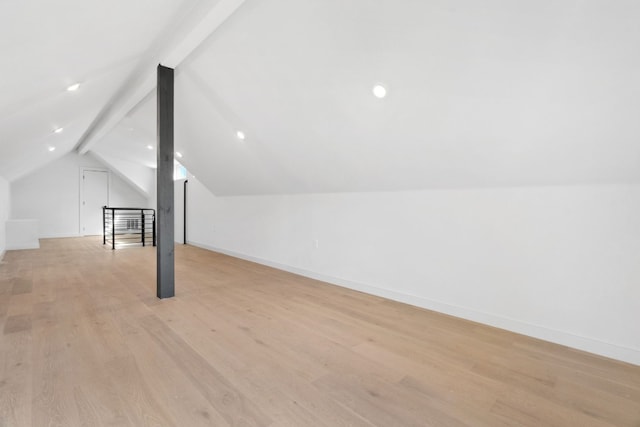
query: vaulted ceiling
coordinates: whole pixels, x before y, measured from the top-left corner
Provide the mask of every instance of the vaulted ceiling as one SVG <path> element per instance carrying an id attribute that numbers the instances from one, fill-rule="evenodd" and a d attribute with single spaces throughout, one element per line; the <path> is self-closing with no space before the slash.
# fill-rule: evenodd
<path id="1" fill-rule="evenodd" d="M 474 1 L 470 0 L 380 0 L 286 0 L 80 1 L 41 2 L 8 0 L 1 4 L 0 25 L 3 77 L 0 88 L 0 174 L 12 180 L 70 150 L 91 151 L 106 158 L 120 158 L 150 167 L 155 164 L 155 126 L 154 74 L 157 62 L 176 67 L 176 148 L 184 156 L 179 160 L 217 195 L 350 191 L 394 191 L 403 189 L 640 182 L 640 2 L 613 0 Z M 382 84 L 389 92 L 383 100 L 371 94 L 374 84 Z M 70 93 L 65 88 L 76 81 L 82 86 Z"/>

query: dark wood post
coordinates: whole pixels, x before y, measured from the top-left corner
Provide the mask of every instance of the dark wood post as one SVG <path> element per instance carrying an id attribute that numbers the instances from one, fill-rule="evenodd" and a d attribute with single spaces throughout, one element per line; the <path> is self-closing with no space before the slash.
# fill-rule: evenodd
<path id="1" fill-rule="evenodd" d="M 157 298 L 168 298 L 175 296 L 174 235 L 174 185 L 173 181 L 174 159 L 174 69 L 158 65 L 157 74 L 157 195 L 158 232 L 157 237 Z"/>

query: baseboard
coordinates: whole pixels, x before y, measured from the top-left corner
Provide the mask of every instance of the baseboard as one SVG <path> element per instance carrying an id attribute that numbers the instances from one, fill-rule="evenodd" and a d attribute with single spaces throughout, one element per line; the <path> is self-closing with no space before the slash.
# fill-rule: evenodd
<path id="1" fill-rule="evenodd" d="M 39 238 L 42 239 L 61 238 L 70 238 L 83 237 L 83 236 L 77 233 L 73 234 L 45 234 L 40 236 Z"/>
<path id="2" fill-rule="evenodd" d="M 3 259 L 6 252 L 7 251 L 3 250 L 1 251 L 0 252 L 0 261 L 1 263 Z"/>
<path id="3" fill-rule="evenodd" d="M 636 365 L 640 365 L 640 350 L 626 347 L 585 337 L 562 331 L 553 329 L 467 308 L 425 298 L 335 277 L 236 252 L 198 242 L 189 241 L 191 245 L 271 267 L 343 287 L 382 297 L 389 299 L 465 319 L 536 338 Z"/>
<path id="4" fill-rule="evenodd" d="M 30 245 L 21 245 L 9 247 L 5 248 L 8 250 L 25 250 L 38 249 L 40 248 L 39 243 L 36 247 L 35 243 Z"/>

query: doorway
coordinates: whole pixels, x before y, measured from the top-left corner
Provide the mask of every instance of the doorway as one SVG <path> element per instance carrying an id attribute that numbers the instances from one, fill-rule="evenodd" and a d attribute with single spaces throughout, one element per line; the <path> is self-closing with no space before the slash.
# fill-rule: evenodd
<path id="1" fill-rule="evenodd" d="M 81 169 L 81 198 L 80 202 L 81 218 L 81 235 L 103 235 L 102 212 L 102 206 L 109 206 L 109 172 L 105 170 L 85 169 Z"/>

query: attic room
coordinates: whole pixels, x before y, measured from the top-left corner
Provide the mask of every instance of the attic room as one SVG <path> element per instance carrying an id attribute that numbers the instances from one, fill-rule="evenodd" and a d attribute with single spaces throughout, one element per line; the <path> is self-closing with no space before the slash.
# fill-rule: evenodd
<path id="1" fill-rule="evenodd" d="M 438 0 L 370 1 L 216 0 L 61 1 L 5 0 L 0 9 L 0 426 L 601 426 L 640 426 L 640 80 L 640 2 L 618 0 Z M 148 243 L 112 248 L 106 243 L 103 206 L 154 212 L 152 227 L 175 266 L 175 297 L 156 297 L 160 248 Z M 173 70 L 171 184 L 161 181 L 160 106 L 157 89 L 159 63 Z M 154 221 L 171 190 L 171 233 Z"/>

